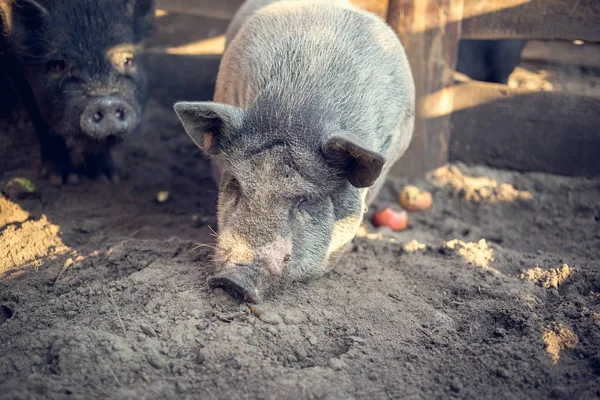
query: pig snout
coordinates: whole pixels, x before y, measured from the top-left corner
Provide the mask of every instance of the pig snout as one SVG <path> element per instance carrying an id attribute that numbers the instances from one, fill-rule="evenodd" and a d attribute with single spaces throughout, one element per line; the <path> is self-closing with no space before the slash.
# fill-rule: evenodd
<path id="1" fill-rule="evenodd" d="M 89 135 L 96 138 L 101 139 L 113 136 L 119 136 L 127 133 L 133 129 L 137 120 L 134 109 L 126 102 L 116 97 L 103 97 L 95 99 L 88 103 L 83 112 L 80 119 L 80 124 L 83 131 Z"/>
<path id="2" fill-rule="evenodd" d="M 260 299 L 257 287 L 257 274 L 256 267 L 249 265 L 230 265 L 209 279 L 209 285 L 211 289 L 221 288 L 232 297 L 240 301 L 251 303 L 258 303 Z"/>
<path id="3" fill-rule="evenodd" d="M 250 303 L 257 303 L 261 300 L 262 294 L 283 277 L 285 268 L 291 261 L 292 242 L 291 237 L 278 236 L 272 241 L 252 246 L 249 240 L 242 235 L 226 230 L 220 236 L 220 246 L 216 257 L 219 265 L 217 272 L 209 280 L 209 285 L 212 289 L 220 288 L 234 298 Z"/>

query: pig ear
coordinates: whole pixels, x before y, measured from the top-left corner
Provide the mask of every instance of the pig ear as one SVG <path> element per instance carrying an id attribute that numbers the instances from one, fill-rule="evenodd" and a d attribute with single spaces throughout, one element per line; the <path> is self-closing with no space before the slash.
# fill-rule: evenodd
<path id="1" fill-rule="evenodd" d="M 155 7 L 154 0 L 132 0 L 134 3 L 133 13 L 135 38 L 136 42 L 141 42 L 153 32 L 155 15 Z"/>
<path id="2" fill-rule="evenodd" d="M 35 0 L 15 0 L 12 13 L 13 19 L 21 25 L 25 27 L 30 31 L 34 31 L 39 29 L 50 15 L 49 11 Z"/>
<path id="3" fill-rule="evenodd" d="M 380 175 L 386 160 L 382 155 L 368 149 L 356 138 L 344 132 L 340 132 L 329 136 L 322 145 L 322 151 L 329 164 L 335 166 L 344 170 L 348 180 L 354 187 L 363 188 L 372 186 Z"/>
<path id="4" fill-rule="evenodd" d="M 216 155 L 222 150 L 224 142 L 227 138 L 241 129 L 244 118 L 244 111 L 240 108 L 224 104 L 212 102 L 179 102 L 175 104 L 174 108 L 186 131 L 196 145 L 209 155 Z"/>

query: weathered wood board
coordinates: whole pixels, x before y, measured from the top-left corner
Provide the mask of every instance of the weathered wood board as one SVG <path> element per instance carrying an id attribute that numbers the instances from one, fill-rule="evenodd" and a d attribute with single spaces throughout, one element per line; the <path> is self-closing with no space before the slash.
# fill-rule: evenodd
<path id="1" fill-rule="evenodd" d="M 539 61 L 567 65 L 576 65 L 588 68 L 593 68 L 600 69 L 600 43 L 585 43 L 577 45 L 569 41 L 546 41 L 532 40 L 527 43 L 521 55 L 521 61 Z"/>
<path id="2" fill-rule="evenodd" d="M 451 71 L 455 70 L 458 44 L 460 37 L 460 23 L 456 23 L 462 14 L 462 1 L 458 0 L 390 0 L 387 21 L 397 32 L 407 52 L 415 82 L 417 94 L 417 120 L 412 142 L 406 154 L 392 169 L 391 175 L 421 176 L 447 162 L 450 138 L 449 115 L 436 118 L 429 118 L 424 115 L 425 111 L 435 113 L 435 109 L 442 107 L 447 108 L 452 99 L 446 96 L 443 90 L 451 81 Z"/>
<path id="3" fill-rule="evenodd" d="M 234 14 L 245 0 L 156 0 L 157 8 L 168 12 L 202 16 L 221 19 L 230 20 Z M 387 11 L 388 0 L 350 0 L 353 4 L 379 15 L 380 17 L 385 18 Z"/>
<path id="4" fill-rule="evenodd" d="M 586 41 L 600 42 L 600 1 L 594 0 L 464 0 L 464 10 L 462 24 L 462 36 L 466 39 L 543 39 L 574 40 L 578 39 Z"/>
<path id="5" fill-rule="evenodd" d="M 171 13 L 177 13 L 191 15 L 202 16 L 220 19 L 229 20 L 233 17 L 234 14 L 244 1 L 245 0 L 156 0 L 156 4 L 157 8 Z"/>
<path id="6" fill-rule="evenodd" d="M 454 111 L 451 118 L 452 126 L 452 137 L 450 149 L 450 160 L 485 164 L 495 167 L 531 171 L 539 171 L 567 175 L 578 175 L 589 176 L 600 175 L 600 96 L 586 96 L 573 93 L 511 89 L 506 86 L 472 81 L 454 86 Z"/>

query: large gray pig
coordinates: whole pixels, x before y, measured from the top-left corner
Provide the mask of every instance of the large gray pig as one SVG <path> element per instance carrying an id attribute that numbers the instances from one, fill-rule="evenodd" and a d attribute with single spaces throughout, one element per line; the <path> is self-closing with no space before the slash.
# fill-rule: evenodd
<path id="1" fill-rule="evenodd" d="M 365 211 L 380 189 L 391 166 L 405 153 L 413 134 L 415 107 L 414 83 L 404 49 L 392 29 L 375 15 L 357 8 L 345 1 L 283 0 L 279 1 L 249 0 L 239 9 L 230 26 L 227 45 L 218 74 L 214 102 L 178 102 L 174 108 L 190 137 L 212 160 L 215 178 L 219 183 L 217 248 L 215 254 L 217 270 L 209 280 L 211 288 L 221 287 L 231 295 L 249 302 L 257 302 L 284 282 L 306 280 L 321 276 L 334 266 L 360 226 Z"/>

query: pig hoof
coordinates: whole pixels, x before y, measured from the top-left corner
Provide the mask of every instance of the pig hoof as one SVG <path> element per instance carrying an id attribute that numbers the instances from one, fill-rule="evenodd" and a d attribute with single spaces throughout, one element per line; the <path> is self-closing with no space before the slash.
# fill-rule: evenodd
<path id="1" fill-rule="evenodd" d="M 246 283 L 236 277 L 229 275 L 224 275 L 220 276 L 214 277 L 209 280 L 209 285 L 211 289 L 221 288 L 229 295 L 237 300 L 249 303 L 259 303 L 259 297 L 256 288 L 251 284 Z"/>
<path id="2" fill-rule="evenodd" d="M 109 170 L 104 170 L 101 175 L 104 181 L 108 183 L 117 184 L 121 181 L 116 171 L 114 168 Z"/>
<path id="3" fill-rule="evenodd" d="M 107 175 L 101 175 L 99 179 L 103 182 L 109 184 L 118 184 L 120 181 L 118 175 L 111 175 L 113 176 Z"/>
<path id="4" fill-rule="evenodd" d="M 77 185 L 79 182 L 79 177 L 77 174 L 73 173 L 69 173 L 67 179 L 67 183 L 71 185 Z"/>
<path id="5" fill-rule="evenodd" d="M 56 187 L 62 186 L 64 182 L 62 176 L 61 176 L 57 174 L 53 173 L 49 175 L 49 180 L 52 185 Z"/>
<path id="6" fill-rule="evenodd" d="M 72 171 L 70 166 L 64 163 L 60 163 L 46 162 L 42 167 L 40 174 L 42 178 L 50 181 L 52 185 L 57 186 L 62 186 L 65 182 L 74 183 L 73 180 L 78 178 Z M 75 175 L 75 179 L 71 176 Z"/>

